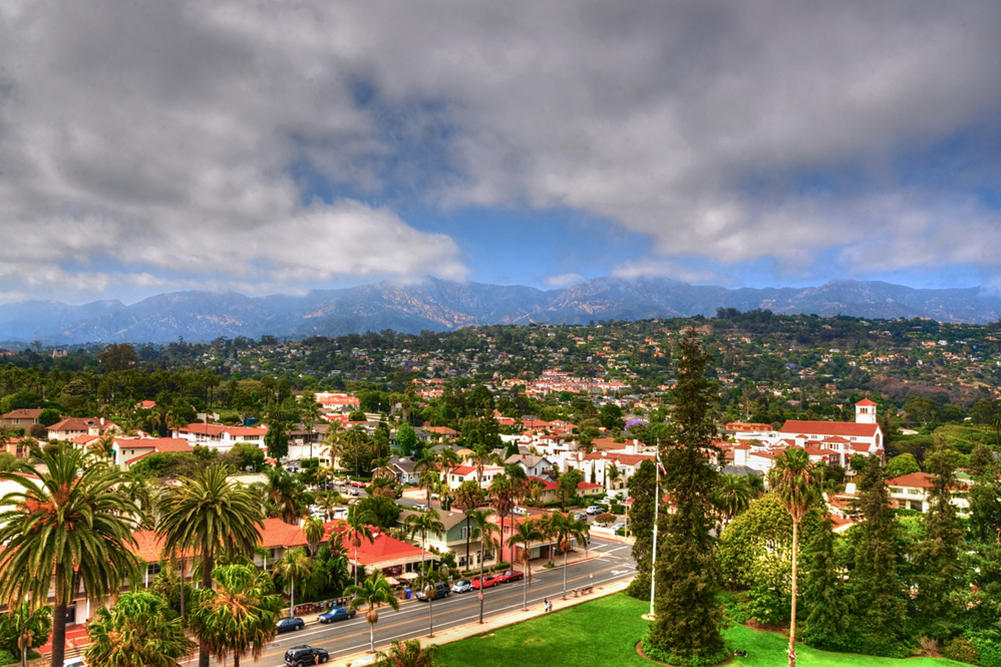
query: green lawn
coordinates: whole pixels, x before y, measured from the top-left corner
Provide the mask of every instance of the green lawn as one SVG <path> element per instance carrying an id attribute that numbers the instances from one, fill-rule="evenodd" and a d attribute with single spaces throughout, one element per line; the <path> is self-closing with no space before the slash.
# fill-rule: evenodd
<path id="1" fill-rule="evenodd" d="M 631 667 L 653 665 L 635 653 L 634 644 L 644 636 L 647 623 L 640 617 L 648 608 L 647 604 L 621 593 L 501 629 L 489 634 L 442 646 L 440 663 L 453 667 L 472 665 L 479 667 L 559 667 L 563 665 Z M 729 628 L 726 635 L 730 648 L 749 651 L 748 657 L 735 659 L 731 664 L 735 667 L 768 666 L 784 665 L 787 640 L 779 636 L 736 625 Z M 811 667 L 943 667 L 963 664 L 944 659 L 918 658 L 903 660 L 822 652 L 801 645 L 797 665 Z"/>

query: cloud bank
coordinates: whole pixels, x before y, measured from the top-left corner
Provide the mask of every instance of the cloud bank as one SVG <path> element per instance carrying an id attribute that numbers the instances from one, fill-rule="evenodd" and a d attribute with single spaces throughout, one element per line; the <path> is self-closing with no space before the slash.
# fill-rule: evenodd
<path id="1" fill-rule="evenodd" d="M 617 275 L 716 275 L 693 268 L 690 259 L 739 264 L 768 257 L 785 271 L 808 275 L 829 266 L 852 275 L 963 264 L 994 280 L 1001 262 L 999 199 L 1001 4 L 915 0 L 881 2 L 551 2 L 300 2 L 7 3 L 0 10 L 0 177 L 0 295 L 139 293 L 156 288 L 208 287 L 249 291 L 290 290 L 347 277 L 466 276 L 469 261 L 451 237 L 417 228 L 396 212 L 411 203 L 455 212 L 472 206 L 576 209 L 650 238 L 650 253 L 619 266 Z M 318 181 L 330 196 L 315 196 Z"/>

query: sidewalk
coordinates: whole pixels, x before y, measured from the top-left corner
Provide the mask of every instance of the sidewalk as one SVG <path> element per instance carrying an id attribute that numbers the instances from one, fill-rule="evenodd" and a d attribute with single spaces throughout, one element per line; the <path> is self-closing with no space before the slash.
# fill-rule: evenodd
<path id="1" fill-rule="evenodd" d="M 434 638 L 417 637 L 423 647 L 429 644 L 442 645 L 477 636 L 545 614 L 542 604 L 536 604 L 527 611 L 517 610 L 488 619 L 483 624 L 473 623 L 438 632 Z M 596 586 L 592 593 L 566 599 L 552 598 L 551 601 L 554 612 L 622 591 L 628 587 L 629 580 L 601 586 Z M 332 667 L 362 667 L 373 664 L 375 658 L 371 653 L 361 652 L 331 661 Z"/>

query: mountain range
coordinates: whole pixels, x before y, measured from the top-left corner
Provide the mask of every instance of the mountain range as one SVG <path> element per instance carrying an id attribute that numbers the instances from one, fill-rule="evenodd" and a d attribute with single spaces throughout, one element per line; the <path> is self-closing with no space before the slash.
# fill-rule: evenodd
<path id="1" fill-rule="evenodd" d="M 239 336 L 257 338 L 263 335 L 299 338 L 316 335 L 332 336 L 390 329 L 405 333 L 452 330 L 469 325 L 546 323 L 555 324 L 580 324 L 601 320 L 629 320 L 715 314 L 719 307 L 747 310 L 765 309 L 784 314 L 803 313 L 824 316 L 846 315 L 874 319 L 922 317 L 948 322 L 986 323 L 1001 319 L 1001 295 L 980 288 L 916 289 L 882 282 L 832 281 L 818 287 L 796 288 L 730 289 L 719 286 L 693 285 L 665 278 L 596 278 L 563 289 L 541 290 L 524 286 L 504 286 L 428 278 L 406 285 L 384 282 L 337 290 L 314 290 L 303 296 L 274 295 L 254 298 L 240 294 L 193 291 L 161 294 L 128 306 L 118 301 L 99 301 L 77 306 L 41 300 L 0 305 L 0 340 L 14 342 L 41 341 L 46 344 L 63 345 L 97 342 L 163 343 L 183 337 L 190 341 Z"/>

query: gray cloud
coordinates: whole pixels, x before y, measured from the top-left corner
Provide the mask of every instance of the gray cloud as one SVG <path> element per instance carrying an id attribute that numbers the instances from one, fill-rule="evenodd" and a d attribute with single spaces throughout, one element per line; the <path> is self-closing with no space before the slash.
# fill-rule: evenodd
<path id="1" fill-rule="evenodd" d="M 900 176 L 897 161 L 973 128 L 997 137 L 1000 100 L 1001 4 L 976 2 L 695 2 L 328 3 L 303 1 L 292 3 L 3 3 L 0 22 L 0 215 L 4 221 L 0 291 L 18 295 L 69 286 L 208 284 L 246 289 L 284 288 L 351 275 L 466 275 L 453 240 L 416 230 L 379 202 L 411 197 L 447 208 L 467 205 L 567 207 L 608 219 L 651 237 L 651 256 L 620 266 L 619 275 L 688 271 L 676 260 L 697 256 L 738 263 L 768 256 L 789 272 L 810 272 L 823 252 L 832 250 L 840 273 L 967 263 L 996 273 L 999 226 L 997 210 L 946 186 L 918 187 Z M 292 167 L 306 163 L 348 194 L 329 204 L 305 201 Z M 803 174 L 841 174 L 856 176 L 828 187 L 803 184 Z M 117 266 L 93 266 L 106 256 Z"/>

